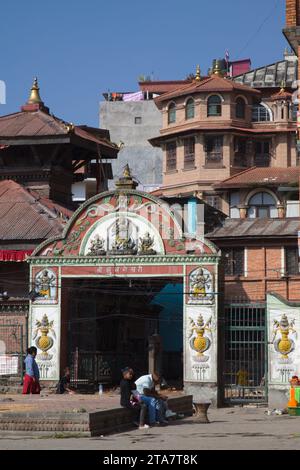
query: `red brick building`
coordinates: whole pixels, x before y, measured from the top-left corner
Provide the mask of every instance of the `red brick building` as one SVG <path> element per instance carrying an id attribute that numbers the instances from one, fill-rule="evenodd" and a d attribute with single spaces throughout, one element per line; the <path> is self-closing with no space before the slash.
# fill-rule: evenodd
<path id="1" fill-rule="evenodd" d="M 292 167 L 284 169 L 276 168 L 251 168 L 214 186 L 222 198 L 229 202 L 229 217 L 221 228 L 208 235 L 222 250 L 225 279 L 224 296 L 226 302 L 230 302 L 235 298 L 265 302 L 267 292 L 275 292 L 289 301 L 299 300 L 300 294 L 300 281 L 297 244 L 298 231 L 300 230 L 299 214 L 299 190 L 298 186 L 299 174 L 299 167 Z"/>

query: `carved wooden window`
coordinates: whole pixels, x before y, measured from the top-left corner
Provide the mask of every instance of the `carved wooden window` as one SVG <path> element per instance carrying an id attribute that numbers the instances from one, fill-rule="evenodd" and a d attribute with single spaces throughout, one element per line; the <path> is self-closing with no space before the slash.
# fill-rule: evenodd
<path id="1" fill-rule="evenodd" d="M 171 142 L 166 145 L 166 170 L 169 171 L 176 170 L 177 166 L 177 149 L 176 142 Z"/>
<path id="2" fill-rule="evenodd" d="M 176 121 L 176 107 L 175 103 L 171 103 L 168 108 L 168 122 L 169 124 L 177 122 Z"/>
<path id="3" fill-rule="evenodd" d="M 249 148 L 247 139 L 245 138 L 239 137 L 235 137 L 234 142 L 234 166 L 239 167 L 247 167 L 248 162 L 247 161 L 247 156 Z"/>
<path id="4" fill-rule="evenodd" d="M 246 109 L 246 104 L 244 99 L 242 98 L 237 98 L 236 103 L 236 118 L 243 119 L 245 119 Z"/>
<path id="5" fill-rule="evenodd" d="M 188 100 L 186 104 L 186 113 L 185 113 L 187 121 L 189 119 L 193 119 L 195 116 L 195 105 L 194 98 L 193 100 L 192 98 Z"/>
<path id="6" fill-rule="evenodd" d="M 286 272 L 289 275 L 295 275 L 299 274 L 299 258 L 298 247 L 287 247 L 286 246 L 285 251 Z"/>
<path id="7" fill-rule="evenodd" d="M 255 144 L 255 148 L 254 165 L 258 167 L 268 167 L 270 166 L 271 158 L 271 141 L 269 140 L 262 140 L 260 141 L 256 141 Z"/>
<path id="8" fill-rule="evenodd" d="M 218 95 L 213 95 L 209 97 L 207 103 L 207 115 L 208 117 L 212 117 L 221 116 L 222 114 L 222 100 L 220 96 Z"/>
<path id="9" fill-rule="evenodd" d="M 190 138 L 184 139 L 184 168 L 193 168 L 195 165 L 195 139 L 196 138 L 192 137 Z"/>
<path id="10" fill-rule="evenodd" d="M 206 136 L 205 141 L 206 163 L 208 165 L 212 164 L 213 165 L 219 165 L 222 163 L 223 157 L 223 136 Z"/>
<path id="11" fill-rule="evenodd" d="M 245 268 L 244 257 L 244 248 L 227 248 L 222 250 L 222 256 L 224 268 L 225 275 L 230 276 L 240 276 L 244 275 Z"/>

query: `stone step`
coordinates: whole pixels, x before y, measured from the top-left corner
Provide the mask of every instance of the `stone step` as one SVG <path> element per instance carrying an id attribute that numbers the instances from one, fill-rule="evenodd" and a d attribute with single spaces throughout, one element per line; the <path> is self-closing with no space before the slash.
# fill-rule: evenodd
<path id="1" fill-rule="evenodd" d="M 126 431 L 132 427 L 132 415 L 129 410 L 122 408 L 114 408 L 114 409 L 92 412 L 72 413 L 43 411 L 39 412 L 16 412 L 0 412 L 0 431 L 34 432 L 55 433 L 64 433 L 68 434 L 81 433 L 92 436 L 99 436 Z M 182 396 L 169 399 L 169 408 L 173 411 L 190 417 L 193 413 L 193 396 Z"/>
<path id="2" fill-rule="evenodd" d="M 12 386 L 13 385 L 6 386 L 8 385 L 1 385 L 0 383 L 0 395 L 3 394 L 21 394 L 23 389 L 22 385 L 18 385 Z"/>

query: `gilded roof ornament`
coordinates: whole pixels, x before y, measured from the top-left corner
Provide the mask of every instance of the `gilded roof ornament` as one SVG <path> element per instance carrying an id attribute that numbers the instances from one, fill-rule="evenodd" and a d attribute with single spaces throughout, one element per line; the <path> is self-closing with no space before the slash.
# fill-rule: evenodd
<path id="1" fill-rule="evenodd" d="M 198 81 L 202 80 L 201 79 L 201 74 L 200 67 L 201 66 L 197 65 L 196 70 L 195 80 Z"/>
<path id="2" fill-rule="evenodd" d="M 116 181 L 116 186 L 119 190 L 119 188 L 130 189 L 135 189 L 138 185 L 138 184 L 134 179 L 131 174 L 131 171 L 128 164 L 126 164 L 123 171 L 123 175 Z"/>
<path id="3" fill-rule="evenodd" d="M 35 76 L 34 81 L 31 90 L 31 92 L 27 103 L 30 104 L 38 104 L 43 103 L 39 93 L 38 79 Z"/>
<path id="4" fill-rule="evenodd" d="M 223 77 L 223 73 L 220 65 L 220 61 L 218 60 L 216 60 L 213 70 L 213 75 L 220 76 L 218 77 Z"/>

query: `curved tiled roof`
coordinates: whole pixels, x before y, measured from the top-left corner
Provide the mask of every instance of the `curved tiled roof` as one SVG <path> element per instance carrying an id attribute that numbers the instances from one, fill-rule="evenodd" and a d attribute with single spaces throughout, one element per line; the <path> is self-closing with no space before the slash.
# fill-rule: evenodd
<path id="1" fill-rule="evenodd" d="M 109 140 L 109 131 L 97 128 L 93 128 L 88 126 L 75 126 L 56 117 L 40 109 L 31 111 L 23 111 L 0 117 L 0 143 L 9 140 L 25 138 L 24 139 L 34 138 L 45 139 L 52 137 L 70 137 L 74 136 L 85 141 L 101 146 L 103 152 L 107 157 L 116 158 L 119 150 L 117 145 L 113 143 Z"/>
<path id="2" fill-rule="evenodd" d="M 59 235 L 62 231 L 68 218 L 72 215 L 72 211 L 69 210 L 47 198 L 40 198 L 39 193 L 31 192 L 19 184 L 11 180 L 5 180 L 0 182 L 0 217 L 1 221 L 0 228 L 0 241 L 24 241 L 28 240 L 37 242 L 53 236 Z"/>
<path id="3" fill-rule="evenodd" d="M 260 95 L 260 91 L 254 89 L 250 87 L 216 75 L 212 75 L 199 81 L 195 80 L 194 81 L 167 93 L 155 98 L 155 102 L 159 108 L 162 103 L 168 100 L 181 96 L 190 95 L 195 93 L 226 92 L 230 92 L 234 91 L 245 92 L 253 94 Z"/>

